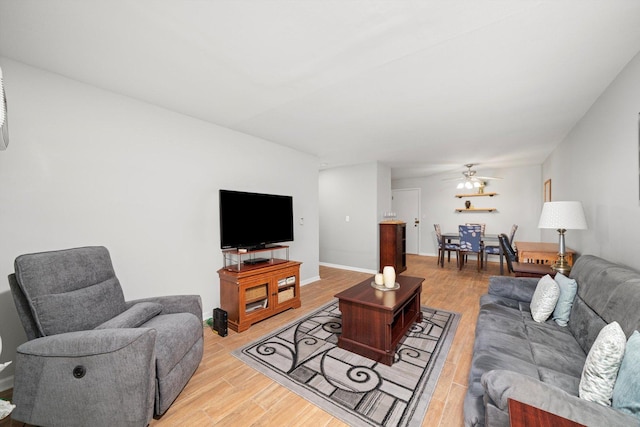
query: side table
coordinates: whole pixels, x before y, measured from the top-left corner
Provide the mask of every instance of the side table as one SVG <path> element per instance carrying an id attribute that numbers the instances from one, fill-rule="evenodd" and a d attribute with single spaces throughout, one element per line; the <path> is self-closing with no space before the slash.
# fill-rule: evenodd
<path id="1" fill-rule="evenodd" d="M 534 426 L 547 427 L 585 427 L 584 425 L 538 408 L 513 399 L 508 399 L 509 414 L 511 427 L 530 427 Z"/>

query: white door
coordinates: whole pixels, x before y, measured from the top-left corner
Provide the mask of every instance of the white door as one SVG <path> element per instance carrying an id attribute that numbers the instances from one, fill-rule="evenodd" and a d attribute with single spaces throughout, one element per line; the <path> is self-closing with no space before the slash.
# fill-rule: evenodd
<path id="1" fill-rule="evenodd" d="M 420 218 L 420 189 L 415 189 L 400 189 L 392 190 L 392 210 L 397 214 L 397 219 L 406 223 L 406 252 L 410 254 L 419 254 Z"/>

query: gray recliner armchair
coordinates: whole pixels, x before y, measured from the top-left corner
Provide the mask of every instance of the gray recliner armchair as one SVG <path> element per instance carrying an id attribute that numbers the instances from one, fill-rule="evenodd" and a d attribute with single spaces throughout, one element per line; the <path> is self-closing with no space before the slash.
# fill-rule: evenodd
<path id="1" fill-rule="evenodd" d="M 72 249 L 23 255 L 15 259 L 15 273 L 8 277 L 17 310 L 29 340 L 18 347 L 15 362 L 13 401 L 16 407 L 12 414 L 13 419 L 31 424 L 46 426 L 146 426 L 153 416 L 159 417 L 168 409 L 198 367 L 203 355 L 203 333 L 201 300 L 199 295 L 169 296 L 126 301 L 112 265 L 109 253 L 105 247 L 85 247 Z"/>

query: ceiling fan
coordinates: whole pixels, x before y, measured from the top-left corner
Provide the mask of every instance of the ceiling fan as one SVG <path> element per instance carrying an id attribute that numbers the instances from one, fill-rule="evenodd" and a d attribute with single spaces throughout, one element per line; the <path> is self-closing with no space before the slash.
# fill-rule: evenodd
<path id="1" fill-rule="evenodd" d="M 459 189 L 467 189 L 478 188 L 480 192 L 485 187 L 485 181 L 490 180 L 503 179 L 499 177 L 476 176 L 477 172 L 471 168 L 478 164 L 469 164 L 464 164 L 467 170 L 462 172 L 463 177 L 460 180 L 456 188 Z"/>

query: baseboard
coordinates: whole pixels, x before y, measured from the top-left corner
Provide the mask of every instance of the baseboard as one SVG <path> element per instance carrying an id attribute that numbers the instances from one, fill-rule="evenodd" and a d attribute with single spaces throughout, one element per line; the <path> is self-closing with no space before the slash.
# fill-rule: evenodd
<path id="1" fill-rule="evenodd" d="M 437 254 L 431 253 L 420 253 L 417 255 L 422 256 L 430 256 L 437 257 Z"/>
<path id="2" fill-rule="evenodd" d="M 306 285 L 320 280 L 321 279 L 320 276 L 317 276 L 301 281 L 301 286 L 305 286 Z"/>
<path id="3" fill-rule="evenodd" d="M 372 274 L 376 274 L 377 272 L 376 270 L 366 269 L 356 267 L 348 266 L 341 265 L 328 263 L 320 262 L 319 265 L 327 267 L 353 271 L 367 273 Z"/>
<path id="4" fill-rule="evenodd" d="M 6 378 L 0 379 L 0 392 L 3 391 L 9 390 L 9 389 L 13 388 L 14 381 L 14 377 L 13 375 L 11 376 Z"/>

